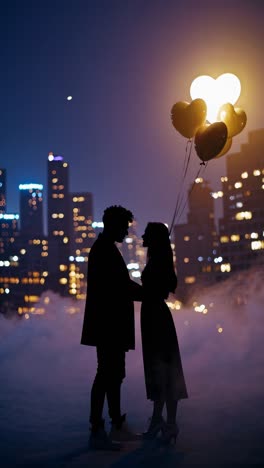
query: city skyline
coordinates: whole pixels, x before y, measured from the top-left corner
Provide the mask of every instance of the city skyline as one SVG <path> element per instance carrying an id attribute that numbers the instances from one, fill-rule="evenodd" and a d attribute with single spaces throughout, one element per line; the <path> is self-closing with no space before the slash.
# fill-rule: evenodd
<path id="1" fill-rule="evenodd" d="M 93 220 L 93 194 L 89 192 L 70 192 L 68 182 L 70 174 L 69 166 L 62 156 L 49 152 L 47 159 L 47 172 L 48 176 L 47 199 L 48 235 L 43 233 L 43 184 L 19 184 L 21 214 L 0 213 L 0 266 L 2 267 L 0 281 L 0 294 L 12 300 L 12 296 L 18 301 L 35 302 L 45 290 L 50 289 L 62 295 L 84 300 L 86 293 L 87 265 L 91 246 L 103 224 Z M 177 298 L 186 302 L 194 290 L 227 278 L 231 274 L 258 265 L 263 265 L 264 233 L 263 191 L 264 185 L 263 149 L 264 145 L 264 129 L 250 132 L 248 136 L 248 143 L 241 146 L 240 152 L 228 156 L 226 162 L 226 175 L 221 177 L 222 190 L 215 191 L 204 177 L 198 177 L 189 187 L 187 203 L 188 218 L 186 223 L 175 223 L 171 235 L 171 242 L 175 257 L 175 263 L 178 274 Z M 145 260 L 145 253 L 142 247 L 141 237 L 134 221 L 123 244 L 119 246 L 130 274 L 134 278 L 140 279 Z M 223 215 L 217 224 L 215 200 L 222 199 Z M 34 285 L 30 287 L 25 295 L 23 284 Z M 1 168 L 2 180 L 5 180 L 6 171 Z M 1 188 L 2 200 L 5 200 L 5 188 Z M 19 215 L 22 221 L 18 230 Z M 27 311 L 27 305 L 19 310 Z"/>
<path id="2" fill-rule="evenodd" d="M 190 100 L 189 88 L 193 79 L 200 74 L 209 74 L 216 77 L 225 72 L 235 73 L 241 81 L 242 89 L 237 105 L 246 111 L 248 119 L 245 131 L 237 137 L 229 154 L 246 141 L 248 131 L 264 127 L 263 111 L 261 103 L 263 67 L 262 52 L 263 34 L 262 21 L 264 6 L 261 2 L 225 1 L 218 6 L 208 1 L 199 1 L 199 9 L 194 1 L 143 1 L 123 2 L 115 0 L 111 2 L 46 2 L 42 6 L 37 2 L 12 2 L 4 5 L 1 17 L 1 31 L 3 38 L 2 74 L 1 78 L 3 123 L 0 128 L 1 152 L 0 167 L 6 167 L 8 175 L 13 172 L 12 178 L 8 176 L 8 207 L 11 212 L 18 212 L 19 199 L 16 187 L 31 180 L 42 184 L 45 171 L 46 155 L 49 151 L 63 155 L 71 166 L 70 191 L 93 192 L 95 199 L 95 218 L 100 219 L 105 207 L 112 204 L 122 204 L 133 211 L 142 234 L 147 221 L 154 220 L 170 223 L 180 185 L 186 140 L 175 132 L 170 120 L 170 109 L 177 100 Z M 205 176 L 214 185 L 223 173 L 225 157 L 209 162 Z M 188 186 L 193 180 L 200 162 L 194 151 L 186 181 Z M 70 94 L 73 100 L 66 100 Z"/>

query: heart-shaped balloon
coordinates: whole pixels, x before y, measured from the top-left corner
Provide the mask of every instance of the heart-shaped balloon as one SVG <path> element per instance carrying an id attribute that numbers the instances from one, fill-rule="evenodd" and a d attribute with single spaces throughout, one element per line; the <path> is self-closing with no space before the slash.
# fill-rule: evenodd
<path id="1" fill-rule="evenodd" d="M 219 153 L 215 156 L 215 160 L 217 158 L 219 158 L 226 154 L 230 149 L 232 145 L 232 138 L 227 138 L 226 144 L 224 146 L 220 153 Z"/>
<path id="2" fill-rule="evenodd" d="M 193 99 L 201 98 L 206 102 L 207 108 L 207 120 L 212 123 L 217 120 L 217 116 L 219 109 L 223 104 L 227 103 L 235 104 L 240 95 L 241 87 L 239 79 L 233 73 L 226 73 L 221 75 L 216 79 L 213 78 L 207 75 L 199 76 L 191 83 L 190 94 Z"/>
<path id="3" fill-rule="evenodd" d="M 199 158 L 203 161 L 207 161 L 213 158 L 219 154 L 223 149 L 225 145 L 227 140 L 227 136 L 228 132 L 227 127 L 224 122 L 216 122 L 212 124 L 207 124 L 199 128 L 195 136 L 195 146 L 196 152 Z"/>
<path id="4" fill-rule="evenodd" d="M 189 139 L 193 137 L 196 133 L 199 127 L 205 123 L 206 117 L 206 105 L 203 99 L 196 99 L 190 103 L 184 101 L 180 101 L 175 104 L 174 105 L 171 110 L 171 117 L 172 123 L 174 127 L 180 134 Z"/>
<path id="5" fill-rule="evenodd" d="M 238 134 L 243 130 L 245 126 L 247 121 L 247 117 L 245 112 L 240 108 L 235 108 L 231 103 L 227 103 L 222 105 L 218 113 L 218 120 L 219 120 L 225 123 L 228 129 L 228 139 Z"/>

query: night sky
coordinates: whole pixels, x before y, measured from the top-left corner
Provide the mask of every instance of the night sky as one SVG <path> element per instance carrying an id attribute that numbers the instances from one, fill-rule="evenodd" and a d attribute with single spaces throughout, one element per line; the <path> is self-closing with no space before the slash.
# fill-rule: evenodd
<path id="1" fill-rule="evenodd" d="M 247 127 L 234 141 L 233 150 L 239 149 L 240 144 L 247 141 L 248 131 L 264 127 L 263 98 L 263 52 L 264 34 L 263 30 L 264 4 L 261 0 L 208 1 L 146 0 L 55 0 L 49 1 L 9 0 L 1 4 L 1 78 L 0 167 L 7 168 L 8 198 L 8 212 L 18 212 L 19 183 L 36 182 L 46 185 L 47 159 L 49 150 L 62 155 L 70 165 L 70 190 L 75 191 L 91 191 L 94 195 L 95 218 L 99 220 L 105 207 L 111 204 L 122 204 L 133 211 L 138 221 L 140 235 L 148 220 L 170 222 L 180 185 L 186 140 L 173 129 L 170 119 L 170 109 L 175 102 L 182 100 L 191 101 L 189 90 L 192 81 L 197 75 L 208 74 L 215 78 L 226 71 L 236 74 L 241 79 L 242 93 L 236 105 L 244 109 L 248 117 Z M 204 177 L 210 180 L 214 189 L 220 187 L 219 177 L 225 173 L 225 157 L 209 162 Z M 186 187 L 192 182 L 199 168 L 200 161 L 194 152 L 191 161 Z M 67 101 L 68 94 L 73 96 L 73 101 Z"/>

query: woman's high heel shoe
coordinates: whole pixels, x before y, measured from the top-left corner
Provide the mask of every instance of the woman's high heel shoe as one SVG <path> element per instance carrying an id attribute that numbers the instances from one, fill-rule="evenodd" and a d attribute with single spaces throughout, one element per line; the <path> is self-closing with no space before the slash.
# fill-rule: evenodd
<path id="1" fill-rule="evenodd" d="M 161 431 L 162 433 L 165 422 L 163 419 L 164 418 L 155 419 L 151 418 L 149 427 L 147 431 L 142 434 L 144 440 L 152 440 L 156 438 Z"/>
<path id="2" fill-rule="evenodd" d="M 165 423 L 162 429 L 162 433 L 161 438 L 160 440 L 162 444 L 167 445 L 175 444 L 179 431 L 179 429 L 176 423 Z"/>

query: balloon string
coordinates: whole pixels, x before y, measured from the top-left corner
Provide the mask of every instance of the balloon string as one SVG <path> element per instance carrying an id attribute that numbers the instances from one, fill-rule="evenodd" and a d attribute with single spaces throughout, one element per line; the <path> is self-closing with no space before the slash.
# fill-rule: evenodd
<path id="1" fill-rule="evenodd" d="M 171 232 L 171 230 L 175 220 L 175 218 L 177 214 L 180 207 L 181 202 L 180 202 L 182 186 L 183 186 L 183 182 L 185 178 L 187 172 L 188 166 L 190 159 L 187 154 L 188 146 L 188 145 L 193 141 L 189 139 L 186 144 L 185 149 L 185 154 L 183 166 L 182 173 L 180 188 L 178 192 L 177 201 L 176 199 L 176 204 L 173 215 L 171 223 L 171 228 L 170 226 L 169 235 Z"/>
<path id="2" fill-rule="evenodd" d="M 192 139 L 189 139 L 186 144 L 185 151 L 185 156 L 184 160 L 183 171 L 181 179 L 180 188 L 179 190 L 175 208 L 173 216 L 171 223 L 171 228 L 170 226 L 169 235 L 170 233 L 175 221 L 175 219 L 177 215 L 181 205 L 183 197 L 182 193 L 182 189 L 189 165 L 191 154 L 192 149 L 193 141 Z M 189 154 L 188 151 L 188 145 L 189 147 Z"/>
<path id="3" fill-rule="evenodd" d="M 203 169 L 205 170 L 208 164 L 208 160 L 205 165 L 204 161 L 203 163 L 201 163 L 196 176 L 192 184 L 191 188 L 180 213 L 178 218 L 178 222 L 179 221 L 185 208 L 189 198 L 194 188 L 196 181 L 200 174 Z M 171 225 L 170 232 L 171 234 L 171 232 L 173 225 Z"/>
<path id="4" fill-rule="evenodd" d="M 182 186 L 184 182 L 186 177 L 189 166 L 192 149 L 193 140 L 191 143 L 189 151 L 187 163 L 184 174 L 182 180 Z M 184 192 L 181 186 L 180 193 L 180 199 L 178 208 L 174 222 L 178 221 L 177 220 L 178 215 L 180 210 L 181 209 L 184 198 Z"/>

